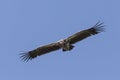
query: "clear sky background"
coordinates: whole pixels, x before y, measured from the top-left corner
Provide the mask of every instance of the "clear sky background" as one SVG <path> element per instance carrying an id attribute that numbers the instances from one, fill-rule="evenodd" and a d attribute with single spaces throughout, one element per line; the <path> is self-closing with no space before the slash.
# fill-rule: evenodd
<path id="1" fill-rule="evenodd" d="M 1 0 L 0 3 L 0 80 L 120 80 L 120 0 Z M 26 63 L 20 60 L 20 53 L 29 51 L 34 49 L 42 45 L 54 42 L 60 39 L 65 38 L 81 30 L 89 28 L 93 26 L 98 21 L 104 22 L 106 26 L 106 31 L 95 36 L 90 37 L 74 45 L 76 46 L 72 51 L 63 53 L 61 50 L 57 51 L 44 55 Z"/>

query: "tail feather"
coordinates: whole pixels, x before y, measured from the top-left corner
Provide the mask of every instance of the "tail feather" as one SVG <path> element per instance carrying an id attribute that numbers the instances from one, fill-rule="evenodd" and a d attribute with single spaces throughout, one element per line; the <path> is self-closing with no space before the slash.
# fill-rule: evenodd
<path id="1" fill-rule="evenodd" d="M 64 52 L 65 51 L 69 51 L 73 49 L 74 47 L 72 44 L 69 49 L 70 50 L 67 50 L 63 48 L 62 51 Z"/>

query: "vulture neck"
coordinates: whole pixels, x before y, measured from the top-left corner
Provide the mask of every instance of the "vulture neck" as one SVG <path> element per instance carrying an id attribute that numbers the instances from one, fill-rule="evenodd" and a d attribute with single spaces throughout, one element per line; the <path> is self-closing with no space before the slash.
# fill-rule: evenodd
<path id="1" fill-rule="evenodd" d="M 74 46 L 73 45 L 69 43 L 70 42 L 65 40 L 61 40 L 57 43 L 59 43 L 59 45 L 62 49 L 62 51 L 68 51 L 72 50 Z"/>

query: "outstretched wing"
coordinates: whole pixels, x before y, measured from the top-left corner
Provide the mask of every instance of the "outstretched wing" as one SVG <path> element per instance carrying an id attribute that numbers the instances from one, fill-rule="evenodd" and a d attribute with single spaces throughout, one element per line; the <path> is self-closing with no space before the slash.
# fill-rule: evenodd
<path id="1" fill-rule="evenodd" d="M 66 40 L 70 42 L 70 44 L 73 44 L 86 38 L 92 35 L 94 35 L 100 33 L 100 32 L 105 30 L 104 29 L 103 27 L 104 27 L 103 23 L 97 22 L 93 27 L 85 30 L 83 30 L 79 32 L 78 32 L 75 34 L 67 38 Z"/>
<path id="2" fill-rule="evenodd" d="M 50 52 L 53 51 L 60 49 L 60 48 L 58 43 L 53 43 L 43 46 L 40 47 L 34 50 L 30 51 L 26 53 L 22 53 L 20 58 L 22 58 L 22 60 L 28 62 L 26 61 L 31 60 L 36 57 Z"/>

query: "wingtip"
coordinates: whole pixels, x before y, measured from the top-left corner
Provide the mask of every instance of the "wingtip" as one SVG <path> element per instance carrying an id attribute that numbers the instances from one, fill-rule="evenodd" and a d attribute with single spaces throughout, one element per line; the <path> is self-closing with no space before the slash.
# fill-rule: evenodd
<path id="1" fill-rule="evenodd" d="M 25 62 L 29 62 L 28 61 L 33 59 L 29 54 L 29 52 L 25 53 L 22 53 L 20 54 L 21 56 L 20 55 L 21 61 Z"/>
<path id="2" fill-rule="evenodd" d="M 94 28 L 95 29 L 97 33 L 104 32 L 105 32 L 105 28 L 103 27 L 107 26 L 103 24 L 105 23 L 103 22 L 98 21 L 92 28 Z"/>

